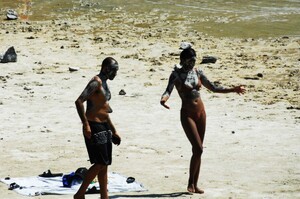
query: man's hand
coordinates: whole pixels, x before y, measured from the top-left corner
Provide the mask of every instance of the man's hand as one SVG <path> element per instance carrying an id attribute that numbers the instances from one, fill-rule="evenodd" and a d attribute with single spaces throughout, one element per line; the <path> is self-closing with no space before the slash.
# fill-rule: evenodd
<path id="1" fill-rule="evenodd" d="M 121 138 L 119 134 L 118 133 L 114 133 L 112 136 L 112 142 L 116 145 L 120 145 L 121 141 Z"/>
<path id="2" fill-rule="evenodd" d="M 88 138 L 89 139 L 91 139 L 91 130 L 89 124 L 83 124 L 83 132 L 84 136 Z"/>

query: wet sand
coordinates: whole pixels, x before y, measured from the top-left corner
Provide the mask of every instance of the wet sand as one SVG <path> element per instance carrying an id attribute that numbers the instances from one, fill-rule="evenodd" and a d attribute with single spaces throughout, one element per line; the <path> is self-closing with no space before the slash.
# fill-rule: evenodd
<path id="1" fill-rule="evenodd" d="M 0 104 L 1 109 L 0 152 L 1 165 L 0 177 L 21 177 L 37 175 L 49 169 L 54 172 L 71 172 L 82 166 L 89 167 L 88 159 L 81 132 L 81 124 L 75 108 L 74 102 L 92 76 L 98 73 L 101 62 L 107 55 L 117 59 L 120 65 L 120 70 L 115 80 L 109 83 L 112 94 L 111 105 L 114 111 L 111 115 L 112 120 L 122 137 L 122 144 L 114 149 L 113 163 L 108 169 L 129 176 L 133 176 L 147 188 L 149 192 L 133 193 L 111 194 L 112 198 L 180 198 L 199 198 L 198 194 L 190 195 L 186 193 L 191 147 L 181 128 L 179 116 L 180 100 L 175 90 L 168 102 L 172 109 L 167 110 L 160 106 L 159 101 L 174 65 L 179 62 L 178 56 L 180 52 L 178 48 L 181 41 L 191 41 L 198 54 L 198 66 L 203 69 L 208 78 L 225 86 L 244 84 L 248 92 L 243 96 L 232 94 L 215 94 L 202 87 L 201 94 L 208 115 L 204 152 L 199 184 L 206 192 L 200 198 L 300 198 L 299 114 L 300 104 L 299 98 L 300 38 L 286 36 L 264 39 L 246 39 L 216 38 L 196 32 L 186 32 L 184 25 L 179 23 L 174 27 L 156 24 L 150 28 L 138 26 L 146 23 L 133 17 L 120 16 L 113 19 L 127 22 L 121 27 L 116 27 L 109 17 L 99 21 L 87 15 L 74 20 L 70 19 L 40 22 L 12 21 L 2 21 L 0 32 L 1 52 L 5 52 L 10 46 L 14 46 L 18 55 L 17 63 L 0 64 L 1 95 Z M 6 185 L 0 183 L 0 198 L 27 198 L 7 189 Z M 216 64 L 199 64 L 202 56 L 214 56 L 218 58 Z M 60 196 L 39 196 L 35 198 L 71 198 L 70 194 Z M 79 71 L 69 73 L 69 67 L 80 67 Z M 118 95 L 121 89 L 125 89 L 126 95 Z M 90 195 L 85 198 L 98 198 L 98 195 Z M 154 22 L 149 19 L 148 24 Z"/>

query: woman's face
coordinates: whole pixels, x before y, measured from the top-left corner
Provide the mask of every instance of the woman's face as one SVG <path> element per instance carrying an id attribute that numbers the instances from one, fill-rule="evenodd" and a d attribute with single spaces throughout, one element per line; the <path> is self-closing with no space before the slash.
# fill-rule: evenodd
<path id="1" fill-rule="evenodd" d="M 182 64 L 183 64 L 183 68 L 186 70 L 192 70 L 194 68 L 196 60 L 196 58 L 194 55 L 193 57 L 185 59 Z"/>

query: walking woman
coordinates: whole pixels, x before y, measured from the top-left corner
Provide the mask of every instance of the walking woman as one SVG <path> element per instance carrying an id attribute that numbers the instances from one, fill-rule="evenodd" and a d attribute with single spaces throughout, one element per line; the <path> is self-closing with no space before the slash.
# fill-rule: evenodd
<path id="1" fill-rule="evenodd" d="M 180 116 L 183 129 L 192 146 L 192 156 L 190 162 L 188 186 L 187 187 L 188 192 L 201 194 L 205 192 L 197 186 L 201 163 L 201 158 L 203 151 L 203 142 L 205 134 L 206 122 L 206 115 L 204 105 L 201 99 L 199 91 L 202 85 L 213 92 L 220 93 L 229 93 L 234 92 L 238 94 L 244 94 L 245 90 L 243 86 L 237 86 L 230 88 L 225 88 L 216 86 L 207 79 L 202 70 L 194 68 L 196 61 L 196 53 L 190 44 L 185 44 L 183 50 L 180 55 L 180 64 L 176 65 L 169 78 L 169 81 L 166 90 L 163 94 L 160 101 L 161 105 L 168 109 L 170 107 L 165 103 L 169 98 L 174 87 L 175 86 L 182 101 Z"/>

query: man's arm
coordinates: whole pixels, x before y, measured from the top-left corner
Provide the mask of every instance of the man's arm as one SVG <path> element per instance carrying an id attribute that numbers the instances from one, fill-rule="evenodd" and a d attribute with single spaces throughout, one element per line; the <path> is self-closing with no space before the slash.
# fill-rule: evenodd
<path id="1" fill-rule="evenodd" d="M 111 130 L 113 135 L 117 134 L 117 132 L 109 116 L 108 115 L 107 122 Z"/>
<path id="2" fill-rule="evenodd" d="M 85 112 L 84 107 L 84 102 L 89 99 L 89 97 L 93 95 L 93 94 L 101 85 L 101 80 L 99 81 L 95 80 L 90 81 L 79 97 L 77 99 L 75 102 L 76 108 L 79 116 L 83 125 L 83 132 L 89 139 L 91 135 L 91 133 L 90 128 L 88 122 Z"/>
<path id="3" fill-rule="evenodd" d="M 121 142 L 121 137 L 117 132 L 113 124 L 112 123 L 112 122 L 109 116 L 108 115 L 107 122 L 112 132 L 112 134 L 113 138 L 112 138 L 114 141 L 114 138 L 118 140 L 119 141 L 115 142 L 113 141 L 113 143 L 119 145 Z"/>

